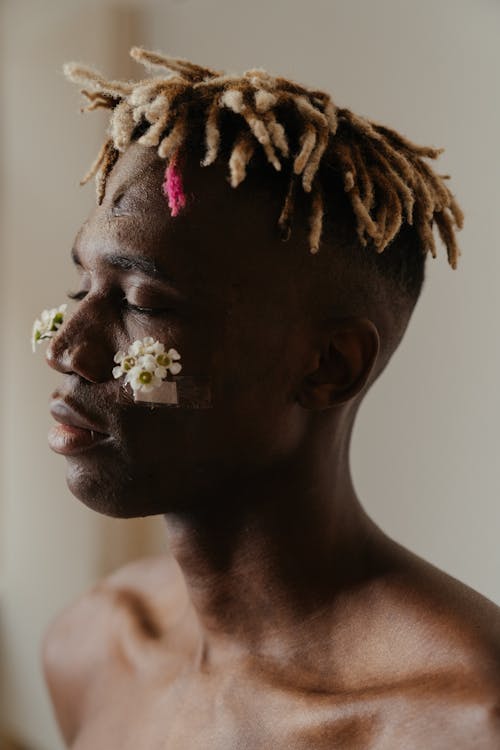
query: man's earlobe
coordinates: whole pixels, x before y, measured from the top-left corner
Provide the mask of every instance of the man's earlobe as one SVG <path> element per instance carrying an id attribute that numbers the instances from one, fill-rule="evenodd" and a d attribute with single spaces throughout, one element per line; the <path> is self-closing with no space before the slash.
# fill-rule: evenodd
<path id="1" fill-rule="evenodd" d="M 344 403 L 354 398 L 363 389 L 374 366 L 380 349 L 380 339 L 377 327 L 369 319 L 356 317 L 333 322 L 328 330 L 322 334 L 323 343 L 319 355 L 317 367 L 304 377 L 296 398 L 304 408 L 321 410 Z"/>

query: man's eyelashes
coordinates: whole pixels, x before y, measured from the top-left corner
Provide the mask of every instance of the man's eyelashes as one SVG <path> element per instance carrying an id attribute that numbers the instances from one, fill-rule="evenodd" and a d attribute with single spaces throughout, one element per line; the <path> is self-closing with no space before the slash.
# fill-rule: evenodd
<path id="1" fill-rule="evenodd" d="M 164 315 L 173 313 L 173 309 L 165 306 L 152 307 L 134 304 L 129 301 L 126 296 L 120 297 L 120 307 L 122 311 L 126 311 L 140 315 L 155 316 Z M 72 300 L 81 301 L 87 296 L 88 292 L 87 289 L 73 292 L 71 291 L 67 293 L 67 297 Z"/>
<path id="2" fill-rule="evenodd" d="M 72 300 L 81 300 L 86 296 L 88 292 L 85 290 L 80 290 L 82 291 L 73 292 L 71 291 L 67 292 L 67 297 Z"/>

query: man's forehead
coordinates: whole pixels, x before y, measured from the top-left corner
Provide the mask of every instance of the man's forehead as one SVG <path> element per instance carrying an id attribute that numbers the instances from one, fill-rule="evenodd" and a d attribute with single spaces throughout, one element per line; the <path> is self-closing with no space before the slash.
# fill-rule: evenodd
<path id="1" fill-rule="evenodd" d="M 227 165 L 218 164 L 202 167 L 192 159 L 180 164 L 188 202 L 176 217 L 171 215 L 167 199 L 162 191 L 166 162 L 158 156 L 155 149 L 134 143 L 120 156 L 108 179 L 105 198 L 82 228 L 76 243 L 77 248 L 90 247 L 93 253 L 143 256 L 155 264 L 168 278 L 194 286 L 235 282 L 251 285 L 260 278 L 269 275 L 276 276 L 276 264 L 280 265 L 280 276 L 283 271 L 283 262 L 292 270 L 293 240 L 283 244 L 278 234 L 277 223 L 283 196 L 269 186 L 262 189 L 257 181 L 249 179 L 235 189 L 227 181 Z M 310 259 L 305 241 L 298 250 L 300 255 Z"/>
<path id="2" fill-rule="evenodd" d="M 117 215 L 129 212 L 138 212 L 152 206 L 151 202 L 156 196 L 164 198 L 161 192 L 162 180 L 162 175 L 165 169 L 165 164 L 159 157 L 153 148 L 148 148 L 134 143 L 120 156 L 108 179 L 106 187 L 106 193 L 103 206 Z"/>
<path id="3" fill-rule="evenodd" d="M 206 167 L 200 165 L 200 161 L 194 153 L 186 152 L 178 157 L 176 170 L 180 176 L 187 199 L 186 208 L 181 211 L 175 219 L 189 216 L 194 209 L 197 219 L 202 219 L 206 205 L 208 215 L 212 209 L 229 210 L 223 218 L 226 225 L 231 224 L 232 212 L 236 211 L 240 220 L 247 214 L 250 226 L 255 226 L 255 221 L 267 213 L 272 214 L 274 228 L 282 206 L 284 182 L 271 170 L 270 180 L 254 179 L 251 170 L 245 181 L 236 188 L 230 186 L 226 163 L 216 162 Z M 120 156 L 108 178 L 104 204 L 109 208 L 120 206 L 125 210 L 124 203 L 130 206 L 131 211 L 148 211 L 160 209 L 163 216 L 170 217 L 168 202 L 163 190 L 167 162 L 158 156 L 156 149 L 134 142 Z M 212 218 L 216 219 L 220 214 L 215 213 Z M 272 236 L 279 236 L 274 230 Z"/>

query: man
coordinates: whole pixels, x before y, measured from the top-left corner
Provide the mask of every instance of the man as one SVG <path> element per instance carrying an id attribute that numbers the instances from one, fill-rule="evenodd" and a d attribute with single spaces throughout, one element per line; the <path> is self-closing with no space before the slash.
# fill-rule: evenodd
<path id="1" fill-rule="evenodd" d="M 92 589 L 52 624 L 44 643 L 44 669 L 61 730 L 69 747 L 118 749 L 351 748 L 497 748 L 500 744 L 500 610 L 493 603 L 389 539 L 366 514 L 356 494 L 349 470 L 349 443 L 355 416 L 365 393 L 387 365 L 408 324 L 423 282 L 425 251 L 435 252 L 432 228 L 436 223 L 454 268 L 459 254 L 453 230 L 463 219 L 451 192 L 423 159 L 439 152 L 414 145 L 393 131 L 337 108 L 327 95 L 255 70 L 237 78 L 134 48 L 133 55 L 150 66 L 167 68 L 168 74 L 135 84 L 106 81 L 94 72 L 70 65 L 66 73 L 83 84 L 91 106 L 112 109 L 111 132 L 97 161 L 98 206 L 79 232 L 72 255 L 80 273 L 77 309 L 49 343 L 47 361 L 64 376 L 50 408 L 58 424 L 50 433 L 50 447 L 66 456 L 70 491 L 94 510 L 116 517 L 166 515 L 169 554 L 128 564 Z M 131 398 L 112 372 L 132 343 L 147 337 L 180 352 L 183 377 L 209 384 L 210 403 L 150 408 Z"/>

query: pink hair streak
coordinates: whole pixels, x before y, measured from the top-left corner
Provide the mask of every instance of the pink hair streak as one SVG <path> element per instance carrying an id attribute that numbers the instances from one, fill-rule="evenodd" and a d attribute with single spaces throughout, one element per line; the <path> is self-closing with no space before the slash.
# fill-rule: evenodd
<path id="1" fill-rule="evenodd" d="M 163 193 L 168 200 L 168 204 L 173 217 L 177 216 L 182 208 L 186 206 L 186 196 L 184 190 L 178 155 L 176 153 L 168 164 L 165 171 L 164 181 L 162 187 Z"/>

